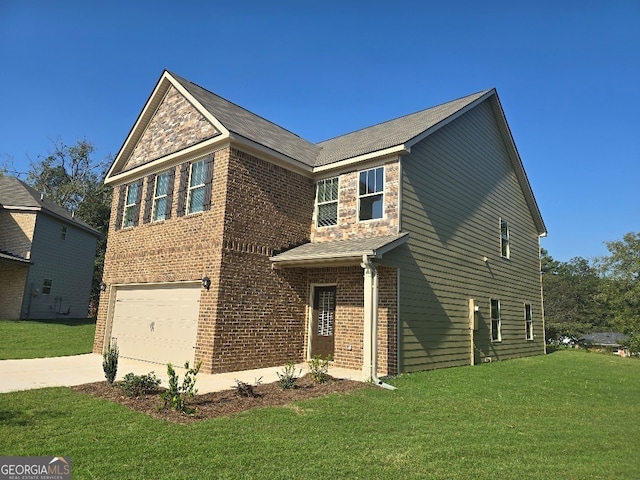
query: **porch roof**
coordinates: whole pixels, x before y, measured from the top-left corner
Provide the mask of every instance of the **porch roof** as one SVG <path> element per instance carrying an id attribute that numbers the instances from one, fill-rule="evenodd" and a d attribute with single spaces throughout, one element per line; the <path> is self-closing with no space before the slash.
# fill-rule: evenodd
<path id="1" fill-rule="evenodd" d="M 24 264 L 27 266 L 32 263 L 31 262 L 31 261 L 22 257 L 10 253 L 6 251 L 0 250 L 0 260 L 6 260 L 16 262 L 20 264 Z"/>
<path id="2" fill-rule="evenodd" d="M 406 242 L 408 238 L 408 232 L 395 235 L 322 242 L 307 243 L 269 258 L 275 267 L 316 267 L 325 265 L 348 264 L 359 264 L 364 254 L 371 258 L 381 258 L 387 252 Z"/>

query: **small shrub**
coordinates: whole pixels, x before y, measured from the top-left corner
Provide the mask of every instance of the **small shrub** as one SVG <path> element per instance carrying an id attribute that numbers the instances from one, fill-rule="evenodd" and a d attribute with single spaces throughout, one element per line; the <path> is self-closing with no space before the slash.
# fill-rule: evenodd
<path id="1" fill-rule="evenodd" d="M 150 372 L 149 374 L 143 375 L 134 375 L 132 372 L 125 375 L 124 380 L 120 385 L 125 395 L 129 397 L 138 397 L 155 391 L 162 381 L 155 376 L 154 372 Z"/>
<path id="2" fill-rule="evenodd" d="M 188 360 L 183 367 L 187 370 L 181 386 L 179 383 L 178 375 L 173 367 L 171 363 L 167 364 L 167 369 L 169 380 L 169 387 L 162 395 L 165 407 L 169 406 L 173 409 L 180 411 L 186 414 L 191 415 L 195 413 L 197 409 L 187 407 L 185 402 L 187 398 L 192 398 L 198 391 L 195 389 L 196 377 L 201 367 L 201 361 L 193 368 L 189 367 Z"/>
<path id="3" fill-rule="evenodd" d="M 244 397 L 257 397 L 260 395 L 253 389 L 262 383 L 262 377 L 254 380 L 254 384 L 247 383 L 234 378 L 236 385 L 232 388 L 236 395 Z"/>
<path id="4" fill-rule="evenodd" d="M 302 371 L 301 369 L 296 374 L 296 367 L 293 361 L 289 361 L 285 366 L 282 373 L 277 372 L 277 374 L 281 388 L 284 390 L 296 388 L 296 383 Z"/>
<path id="5" fill-rule="evenodd" d="M 309 367 L 311 379 L 316 383 L 325 383 L 329 378 L 328 371 L 329 363 L 332 359 L 330 355 L 325 359 L 318 355 L 317 355 L 307 362 Z"/>
<path id="6" fill-rule="evenodd" d="M 115 341 L 109 348 L 109 350 L 103 354 L 103 369 L 107 382 L 112 386 L 117 375 L 118 362 L 119 354 L 119 350 Z"/>

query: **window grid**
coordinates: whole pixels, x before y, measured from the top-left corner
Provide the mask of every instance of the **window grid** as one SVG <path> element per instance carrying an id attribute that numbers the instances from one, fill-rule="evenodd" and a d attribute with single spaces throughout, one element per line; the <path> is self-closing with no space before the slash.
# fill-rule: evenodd
<path id="1" fill-rule="evenodd" d="M 533 340 L 533 326 L 532 317 L 531 304 L 525 304 L 525 322 L 526 336 L 526 340 Z"/>
<path id="2" fill-rule="evenodd" d="M 43 295 L 48 295 L 51 293 L 52 285 L 52 280 L 50 279 L 45 279 L 43 283 L 42 292 Z"/>
<path id="3" fill-rule="evenodd" d="M 169 181 L 169 172 L 165 172 L 155 177 L 152 213 L 152 222 L 163 220 L 166 218 L 167 196 Z"/>
<path id="4" fill-rule="evenodd" d="M 505 219 L 500 219 L 501 239 L 501 256 L 505 258 L 510 258 L 510 249 L 509 228 L 508 223 Z"/>
<path id="5" fill-rule="evenodd" d="M 337 225 L 338 209 L 338 202 L 339 180 L 337 176 L 332 178 L 322 180 L 317 183 L 317 196 L 316 200 L 317 206 L 317 221 L 316 223 L 318 227 Z"/>
<path id="6" fill-rule="evenodd" d="M 383 202 L 384 180 L 384 167 L 378 167 L 376 168 L 360 172 L 359 177 L 359 221 L 375 219 L 383 218 Z"/>
<path id="7" fill-rule="evenodd" d="M 127 186 L 126 197 L 124 209 L 124 216 L 123 227 L 133 227 L 135 222 L 136 204 L 138 196 L 138 189 L 139 187 L 137 183 L 134 183 Z"/>
<path id="8" fill-rule="evenodd" d="M 190 174 L 188 187 L 187 210 L 187 214 L 202 212 L 204 209 L 205 179 L 205 159 L 191 164 L 190 169 Z"/>
<path id="9" fill-rule="evenodd" d="M 66 226 L 62 226 L 61 234 L 61 238 L 62 240 L 66 240 L 67 232 L 67 228 Z"/>
<path id="10" fill-rule="evenodd" d="M 501 329 L 500 306 L 500 301 L 497 299 L 491 299 L 491 335 L 492 341 L 501 341 Z"/>
<path id="11" fill-rule="evenodd" d="M 318 328 L 317 332 L 319 336 L 333 336 L 334 318 L 335 307 L 334 304 L 334 291 L 323 291 L 319 293 L 318 316 Z"/>

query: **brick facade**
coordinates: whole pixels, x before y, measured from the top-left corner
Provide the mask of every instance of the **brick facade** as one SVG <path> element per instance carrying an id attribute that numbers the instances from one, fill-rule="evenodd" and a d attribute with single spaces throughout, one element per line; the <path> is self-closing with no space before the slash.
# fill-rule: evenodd
<path id="1" fill-rule="evenodd" d="M 0 319 L 16 319 L 21 318 L 21 309 L 29 267 L 27 264 L 20 264 L 16 262 L 4 261 L 0 260 Z"/>
<path id="2" fill-rule="evenodd" d="M 0 244 L 6 250 L 13 254 L 29 259 L 36 222 L 36 212 L 23 212 L 0 209 Z"/>
<path id="3" fill-rule="evenodd" d="M 358 238 L 399 234 L 399 163 L 397 159 L 384 164 L 385 170 L 384 193 L 384 218 L 358 222 L 358 198 L 359 170 L 341 174 L 339 180 L 338 224 L 334 226 L 317 227 L 312 224 L 311 241 L 316 242 L 343 240 Z"/>
<path id="4" fill-rule="evenodd" d="M 161 103 L 135 147 L 123 170 L 127 170 L 196 144 L 220 134 L 215 127 L 182 96 L 174 87 L 170 87 Z"/>

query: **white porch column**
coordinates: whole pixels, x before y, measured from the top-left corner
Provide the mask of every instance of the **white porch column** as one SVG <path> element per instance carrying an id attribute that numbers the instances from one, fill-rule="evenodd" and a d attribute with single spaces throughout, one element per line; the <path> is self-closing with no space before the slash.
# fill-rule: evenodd
<path id="1" fill-rule="evenodd" d="M 363 348 L 363 379 L 368 381 L 377 378 L 377 368 L 376 364 L 377 354 L 377 321 L 378 299 L 378 281 L 377 270 L 366 255 L 363 255 L 363 259 L 361 266 L 363 269 L 364 283 Z"/>

